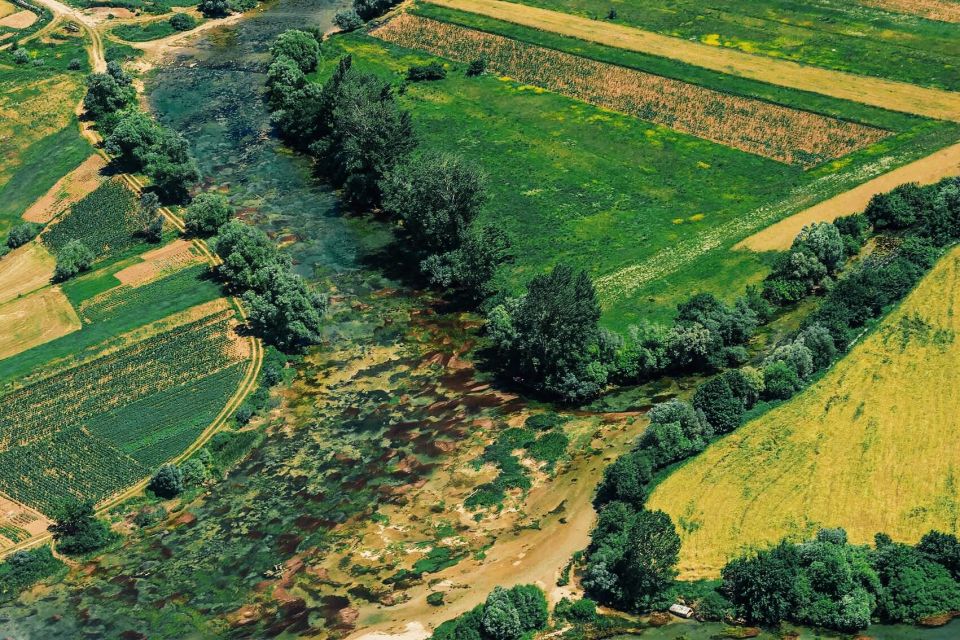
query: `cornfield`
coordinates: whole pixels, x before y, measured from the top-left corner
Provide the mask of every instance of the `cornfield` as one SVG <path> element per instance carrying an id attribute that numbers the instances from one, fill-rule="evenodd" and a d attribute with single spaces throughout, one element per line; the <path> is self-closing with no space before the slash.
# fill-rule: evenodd
<path id="1" fill-rule="evenodd" d="M 45 512 L 68 494 L 98 501 L 149 474 L 156 465 L 182 452 L 213 418 L 237 386 L 244 372 L 243 354 L 232 334 L 233 312 L 226 309 L 144 339 L 83 364 L 62 370 L 0 397 L 5 410 L 0 417 L 0 492 Z"/>
<path id="2" fill-rule="evenodd" d="M 370 33 L 385 41 L 462 62 L 486 58 L 489 68 L 525 83 L 537 86 L 599 106 L 624 113 L 711 141 L 788 164 L 808 168 L 827 160 L 838 158 L 876 142 L 889 135 L 887 131 L 754 99 L 736 96 L 629 68 L 601 62 L 487 33 L 410 14 L 401 14 Z"/>

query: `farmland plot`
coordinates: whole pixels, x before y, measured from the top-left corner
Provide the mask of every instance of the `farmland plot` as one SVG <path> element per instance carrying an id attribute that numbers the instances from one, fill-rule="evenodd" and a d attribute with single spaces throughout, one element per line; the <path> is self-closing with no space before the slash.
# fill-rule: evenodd
<path id="1" fill-rule="evenodd" d="M 954 0 L 859 0 L 865 5 L 879 8 L 894 12 L 914 15 L 938 21 L 960 23 L 960 4 Z"/>
<path id="2" fill-rule="evenodd" d="M 105 183 L 71 207 L 69 213 L 46 231 L 42 236 L 43 242 L 55 253 L 71 240 L 79 240 L 89 247 L 99 256 L 118 251 L 140 241 L 133 235 L 144 227 L 134 214 L 137 207 L 136 196 L 122 183 L 115 180 Z"/>
<path id="3" fill-rule="evenodd" d="M 487 33 L 404 13 L 373 31 L 372 35 L 404 47 L 421 49 L 462 63 L 485 57 L 493 69 L 520 81 L 536 85 L 603 107 L 619 111 L 721 144 L 786 163 L 808 167 L 843 156 L 881 140 L 890 133 L 879 129 L 748 98 L 739 97 L 628 68 L 609 64 Z"/>
<path id="4" fill-rule="evenodd" d="M 249 353 L 233 330 L 236 323 L 232 309 L 210 307 L 210 313 L 156 333 L 72 367 L 64 367 L 0 397 L 5 410 L 0 417 L 0 492 L 47 513 L 57 499 L 69 494 L 99 501 L 148 474 L 155 465 L 184 451 L 235 391 Z"/>

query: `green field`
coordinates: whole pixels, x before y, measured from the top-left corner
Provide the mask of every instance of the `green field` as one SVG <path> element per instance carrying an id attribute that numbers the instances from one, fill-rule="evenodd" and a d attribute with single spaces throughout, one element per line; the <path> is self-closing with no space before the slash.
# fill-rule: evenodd
<path id="1" fill-rule="evenodd" d="M 143 23 L 120 25 L 111 31 L 112 34 L 124 40 L 132 42 L 142 42 L 149 41 L 169 36 L 178 32 L 170 24 L 168 19 L 161 19 Z"/>
<path id="2" fill-rule="evenodd" d="M 446 80 L 408 85 L 400 101 L 411 110 L 422 148 L 456 152 L 479 164 L 489 176 L 490 200 L 481 221 L 501 225 L 513 238 L 517 260 L 498 275 L 500 284 L 517 291 L 529 278 L 562 260 L 587 270 L 598 284 L 608 326 L 621 329 L 645 319 L 664 320 L 672 315 L 675 304 L 697 290 L 708 290 L 730 299 L 764 274 L 770 256 L 730 251 L 729 247 L 756 230 L 898 164 L 918 158 L 960 137 L 960 127 L 713 74 L 686 66 L 486 21 L 485 29 L 498 26 L 505 34 L 576 52 L 581 47 L 591 57 L 717 87 L 847 118 L 898 133 L 861 151 L 807 171 L 707 141 L 490 74 L 475 78 L 465 77 L 463 64 L 449 62 Z M 398 82 L 409 66 L 436 59 L 362 35 L 336 36 L 324 46 L 325 66 L 318 74 L 321 80 L 340 54 L 351 53 L 358 67 Z"/>
<path id="3" fill-rule="evenodd" d="M 660 0 L 653 2 L 611 2 L 607 0 L 522 0 L 523 4 L 572 13 L 594 19 L 605 19 L 612 8 L 616 11 L 615 22 L 669 35 L 829 68 L 960 91 L 960 44 L 956 24 L 933 21 L 909 15 L 891 13 L 847 0 L 765 0 L 745 2 L 741 0 L 717 0 L 706 5 L 695 0 Z"/>

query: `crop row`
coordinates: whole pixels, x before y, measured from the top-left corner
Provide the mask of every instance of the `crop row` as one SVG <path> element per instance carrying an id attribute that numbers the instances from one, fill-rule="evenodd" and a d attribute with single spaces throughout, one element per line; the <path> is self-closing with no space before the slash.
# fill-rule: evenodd
<path id="1" fill-rule="evenodd" d="M 372 35 L 389 42 L 463 62 L 486 58 L 489 68 L 525 83 L 536 85 L 595 105 L 625 113 L 727 146 L 789 164 L 810 167 L 827 160 L 843 156 L 874 143 L 889 135 L 887 131 L 818 114 L 704 88 L 697 85 L 582 57 L 484 32 L 404 13 L 372 31 Z"/>
<path id="2" fill-rule="evenodd" d="M 209 375 L 237 361 L 237 355 L 232 347 L 231 327 L 232 312 L 223 311 L 155 335 L 79 366 L 55 373 L 39 381 L 0 397 L 5 409 L 0 418 L 0 449 L 44 439 L 63 429 L 82 426 L 97 416 L 195 379 Z"/>
<path id="3" fill-rule="evenodd" d="M 115 180 L 105 182 L 94 191 L 72 206 L 69 212 L 43 235 L 43 242 L 55 252 L 71 240 L 80 240 L 95 252 L 98 256 L 117 251 L 138 241 L 134 235 L 144 227 L 137 215 L 137 202 L 133 193 L 120 182 Z"/>

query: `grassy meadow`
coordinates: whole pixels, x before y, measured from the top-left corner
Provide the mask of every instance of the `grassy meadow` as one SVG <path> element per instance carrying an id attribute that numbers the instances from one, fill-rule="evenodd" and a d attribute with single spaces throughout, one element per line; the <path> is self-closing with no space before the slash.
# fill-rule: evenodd
<path id="1" fill-rule="evenodd" d="M 747 97 L 758 86 L 760 97 L 890 130 L 896 134 L 849 156 L 806 170 L 721 145 L 495 75 L 465 78 L 465 64 L 447 62 L 448 74 L 444 80 L 406 85 L 400 101 L 412 111 L 422 149 L 456 152 L 479 164 L 488 175 L 490 200 L 480 222 L 500 224 L 514 238 L 517 260 L 499 273 L 500 284 L 513 290 L 561 260 L 588 271 L 599 287 L 607 326 L 620 329 L 646 319 L 667 320 L 678 302 L 701 289 L 729 298 L 739 294 L 746 283 L 762 278 L 772 256 L 728 250 L 738 241 L 756 230 L 903 162 L 919 157 L 960 137 L 960 127 L 735 79 L 728 83 Z M 356 66 L 400 84 L 408 67 L 437 59 L 424 53 L 391 45 L 366 35 L 337 36 L 324 45 L 325 62 L 318 74 L 318 82 L 330 73 L 339 55 L 352 54 Z M 646 69 L 652 58 L 581 43 L 593 59 Z M 678 65 L 674 75 L 688 81 L 693 74 L 718 88 L 724 77 Z"/>
<path id="2" fill-rule="evenodd" d="M 604 0 L 523 0 L 523 4 L 580 15 L 594 19 L 607 19 L 611 10 L 616 10 L 614 22 L 718 46 L 829 68 L 952 90 L 960 90 L 960 40 L 956 35 L 957 25 L 889 11 L 846 0 L 819 0 L 815 2 L 796 0 L 765 0 L 746 2 L 739 0 L 718 0 L 707 5 L 695 0 L 665 0 L 629 3 Z"/>
<path id="3" fill-rule="evenodd" d="M 960 502 L 956 399 L 959 393 L 954 364 L 959 356 L 960 249 L 955 249 L 937 264 L 908 298 L 820 380 L 790 400 L 711 445 L 706 451 L 681 466 L 658 485 L 646 506 L 670 513 L 682 538 L 680 569 L 685 578 L 716 576 L 727 559 L 745 550 L 771 545 L 786 536 L 798 541 L 811 537 L 819 527 L 844 527 L 853 543 L 870 543 L 875 533 L 884 531 L 897 540 L 913 543 L 932 528 L 955 534 L 960 530 Z"/>

